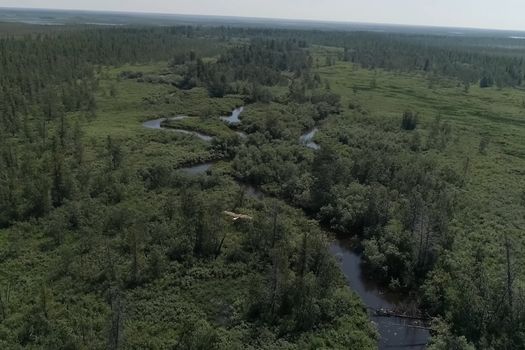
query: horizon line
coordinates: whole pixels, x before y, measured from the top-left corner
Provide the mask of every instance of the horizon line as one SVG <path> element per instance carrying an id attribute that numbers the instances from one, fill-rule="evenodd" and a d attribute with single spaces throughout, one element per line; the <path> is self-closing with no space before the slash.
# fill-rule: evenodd
<path id="1" fill-rule="evenodd" d="M 379 25 L 395 27 L 409 27 L 439 29 L 456 29 L 486 31 L 515 32 L 525 32 L 525 29 L 494 28 L 465 26 L 458 26 L 414 24 L 409 24 L 386 22 L 372 22 L 345 20 L 325 19 L 297 18 L 275 17 L 240 16 L 236 15 L 202 14 L 151 11 L 121 10 L 86 9 L 64 8 L 28 7 L 6 6 L 0 6 L 0 10 L 25 10 L 48 11 L 96 13 L 108 13 L 134 15 L 153 15 L 176 16 L 201 17 L 246 19 L 247 20 L 267 20 L 280 22 L 283 21 L 293 21 L 326 24 L 353 25 L 369 25 L 367 26 Z"/>

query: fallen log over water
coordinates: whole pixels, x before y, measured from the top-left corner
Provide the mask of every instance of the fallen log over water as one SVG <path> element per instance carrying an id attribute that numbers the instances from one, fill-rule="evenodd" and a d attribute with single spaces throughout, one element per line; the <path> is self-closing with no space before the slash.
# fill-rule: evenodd
<path id="1" fill-rule="evenodd" d="M 380 308 L 381 309 L 368 308 L 373 311 L 374 316 L 381 317 L 395 317 L 408 319 L 417 320 L 424 322 L 427 322 L 431 320 L 427 317 L 413 315 L 409 315 L 404 313 L 399 313 L 392 310 Z"/>

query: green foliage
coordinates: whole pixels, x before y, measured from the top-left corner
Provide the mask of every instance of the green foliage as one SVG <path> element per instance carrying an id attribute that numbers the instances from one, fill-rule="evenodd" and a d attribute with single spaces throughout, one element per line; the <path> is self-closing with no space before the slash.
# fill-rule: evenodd
<path id="1" fill-rule="evenodd" d="M 320 35 L 314 40 L 325 45 L 344 47 L 344 60 L 357 63 L 366 68 L 382 68 L 392 70 L 412 70 L 426 72 L 453 77 L 464 82 L 466 92 L 470 84 L 479 82 L 482 88 L 492 86 L 494 79 L 502 85 L 509 85 L 514 86 L 521 85 L 523 81 L 523 61 L 518 57 L 524 46 L 515 47 L 517 52 L 509 52 L 501 49 L 501 42 L 496 42 L 500 38 L 474 38 L 456 41 L 452 36 L 435 36 L 430 39 L 424 35 L 408 35 L 398 34 L 384 35 L 373 33 L 355 33 L 327 38 Z M 375 84 L 373 79 L 370 84 L 370 88 L 374 88 Z M 489 50 L 480 49 L 480 43 Z M 511 47 L 511 39 L 506 39 Z"/>
<path id="2" fill-rule="evenodd" d="M 298 42 L 294 40 L 270 40 L 254 39 L 247 45 L 234 46 L 221 55 L 216 61 L 206 62 L 200 58 L 193 62 L 187 62 L 185 66 L 175 66 L 173 71 L 182 73 L 183 77 L 178 86 L 185 89 L 190 89 L 198 85 L 207 87 L 210 97 L 223 98 L 227 93 L 242 93 L 249 96 L 249 100 L 253 102 L 259 101 L 268 103 L 271 99 L 271 94 L 268 89 L 260 86 L 271 86 L 287 82 L 286 78 L 282 73 L 286 71 L 298 75 L 309 68 L 310 60 L 304 42 Z M 239 82 L 245 87 L 241 91 Z"/>
<path id="3" fill-rule="evenodd" d="M 358 237 L 369 272 L 390 288 L 416 293 L 424 311 L 443 320 L 435 323 L 431 349 L 522 349 L 524 342 L 523 242 L 519 228 L 523 227 L 523 122 L 520 90 L 504 87 L 522 85 L 523 72 L 522 48 L 498 49 L 491 38 L 451 38 L 395 35 L 238 28 L 179 27 L 159 28 L 66 28 L 0 39 L 0 214 L 0 346 L 7 349 L 108 348 L 242 349 L 375 348 L 377 336 L 359 300 L 347 289 L 327 248 L 327 236 L 305 213 L 339 234 Z M 187 119 L 166 121 L 164 127 L 183 128 L 216 136 L 211 143 L 200 142 L 192 136 L 140 127 L 144 120 L 188 114 Z M 241 124 L 231 128 L 217 118 L 245 102 Z M 177 168 L 222 158 L 205 174 L 191 176 Z M 298 143 L 299 136 L 317 126 L 315 140 L 322 148 L 314 151 Z M 240 189 L 233 178 L 260 187 L 272 200 Z M 246 213 L 254 220 L 231 220 L 224 210 Z M 243 140 L 234 131 L 246 133 Z"/>
<path id="4" fill-rule="evenodd" d="M 431 343 L 428 348 L 431 350 L 474 350 L 475 348 L 472 344 L 468 343 L 464 336 L 459 337 L 452 334 L 447 324 L 441 321 L 442 320 L 437 320 L 434 325 L 433 330 L 436 334 L 433 338 Z"/>

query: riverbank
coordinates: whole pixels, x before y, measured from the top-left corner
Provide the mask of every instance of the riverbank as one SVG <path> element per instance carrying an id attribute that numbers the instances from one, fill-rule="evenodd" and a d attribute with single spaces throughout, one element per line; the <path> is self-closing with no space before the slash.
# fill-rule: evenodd
<path id="1" fill-rule="evenodd" d="M 381 288 L 379 284 L 373 281 L 365 272 L 361 255 L 356 252 L 348 239 L 337 238 L 335 234 L 327 233 L 334 238 L 328 250 L 338 262 L 349 286 L 362 300 L 368 311 L 369 316 L 376 326 L 380 335 L 379 344 L 379 349 L 405 349 L 409 347 L 413 349 L 425 349 L 430 339 L 430 332 L 427 324 L 416 318 L 394 315 L 392 311 L 401 309 L 406 302 L 402 296 L 387 291 Z M 312 141 L 319 129 L 315 127 L 299 137 L 299 143 L 315 151 L 319 150 L 322 146 Z M 208 162 L 179 169 L 184 172 L 191 175 L 204 175 L 212 169 L 214 162 Z M 238 182 L 246 195 L 257 200 L 262 200 L 266 195 L 254 186 Z M 153 129 L 163 129 L 163 125 L 155 120 L 142 124 L 146 127 L 154 126 Z M 232 113 L 240 123 L 239 116 L 243 109 L 236 109 Z M 229 124 L 238 125 L 237 123 Z"/>

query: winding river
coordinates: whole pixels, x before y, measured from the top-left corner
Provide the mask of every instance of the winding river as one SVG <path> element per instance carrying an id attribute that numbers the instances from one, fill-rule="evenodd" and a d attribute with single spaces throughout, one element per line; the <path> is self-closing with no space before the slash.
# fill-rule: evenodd
<path id="1" fill-rule="evenodd" d="M 334 239 L 329 248 L 330 253 L 336 258 L 347 281 L 349 287 L 358 294 L 369 311 L 371 319 L 377 327 L 380 337 L 378 346 L 380 350 L 394 349 L 392 350 L 414 349 L 418 350 L 425 349 L 430 337 L 429 331 L 419 320 L 389 315 L 387 311 L 400 309 L 404 303 L 400 296 L 382 289 L 377 283 L 369 278 L 364 269 L 362 257 L 354 248 L 350 241 L 343 239 Z M 169 130 L 193 135 L 205 141 L 211 141 L 214 137 L 189 130 L 165 128 L 161 125 L 168 118 L 162 118 L 144 122 L 143 127 L 151 129 Z M 199 175 L 207 173 L 213 166 L 215 162 L 208 162 L 179 169 L 190 175 Z M 316 150 L 320 149 L 320 145 L 312 141 L 319 128 L 313 128 L 299 137 L 299 142 L 309 148 Z M 262 199 L 265 195 L 255 187 L 244 184 L 240 184 L 245 190 L 246 195 L 255 199 Z M 240 123 L 239 115 L 243 112 L 243 107 L 233 110 L 231 117 L 220 118 L 232 126 Z M 171 119 L 179 120 L 186 117 L 179 116 Z M 244 138 L 248 136 L 243 133 L 240 137 Z"/>
<path id="2" fill-rule="evenodd" d="M 152 120 L 147 121 L 142 124 L 144 128 L 164 130 L 181 133 L 195 136 L 204 141 L 209 142 L 215 138 L 213 136 L 207 135 L 199 132 L 182 129 L 172 128 L 163 127 L 163 123 L 170 120 L 181 120 L 187 118 L 187 116 L 176 116 L 178 117 L 166 118 L 160 118 Z"/>
<path id="3" fill-rule="evenodd" d="M 330 252 L 336 257 L 339 262 L 344 275 L 351 289 L 359 295 L 368 309 L 371 319 L 375 324 L 380 334 L 379 345 L 379 350 L 394 349 L 398 350 L 407 349 L 425 349 L 430 338 L 430 334 L 428 330 L 419 320 L 393 316 L 380 316 L 376 311 L 385 310 L 398 310 L 403 303 L 403 298 L 395 294 L 382 289 L 377 283 L 369 278 L 365 272 L 361 255 L 355 250 L 352 243 L 347 240 L 341 239 L 334 240 L 330 247 Z"/>

